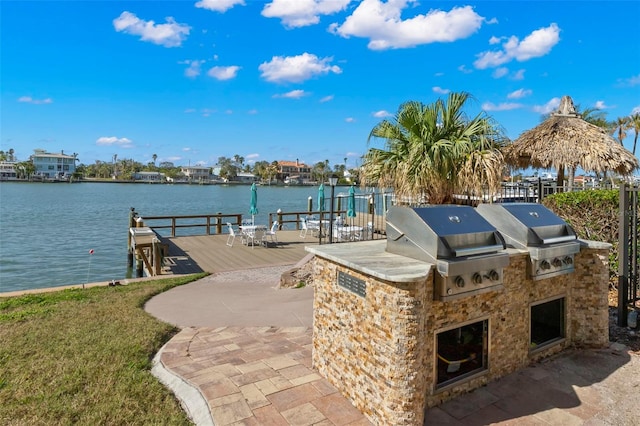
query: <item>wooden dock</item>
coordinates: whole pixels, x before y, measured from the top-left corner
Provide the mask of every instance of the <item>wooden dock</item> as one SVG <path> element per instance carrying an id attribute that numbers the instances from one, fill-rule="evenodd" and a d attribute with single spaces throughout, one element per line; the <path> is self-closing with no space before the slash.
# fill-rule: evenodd
<path id="1" fill-rule="evenodd" d="M 169 245 L 169 255 L 164 258 L 162 270 L 162 275 L 179 274 L 186 274 L 202 272 L 212 273 L 281 265 L 292 265 L 297 263 L 307 255 L 305 247 L 309 245 L 318 245 L 318 238 L 314 237 L 309 232 L 305 239 L 300 237 L 300 231 L 292 230 L 285 230 L 277 232 L 278 245 L 271 244 L 267 247 L 257 245 L 254 247 L 242 245 L 240 236 L 237 236 L 232 247 L 226 245 L 228 234 L 164 238 L 163 242 Z"/>

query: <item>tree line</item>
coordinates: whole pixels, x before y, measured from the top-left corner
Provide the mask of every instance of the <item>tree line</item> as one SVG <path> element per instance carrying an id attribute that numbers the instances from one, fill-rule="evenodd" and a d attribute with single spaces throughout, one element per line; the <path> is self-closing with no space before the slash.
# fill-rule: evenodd
<path id="1" fill-rule="evenodd" d="M 181 170 L 183 166 L 176 166 L 173 162 L 167 161 L 157 162 L 158 155 L 152 154 L 152 161 L 145 164 L 129 158 L 119 158 L 116 153 L 109 161 L 96 160 L 93 164 L 79 163 L 76 167 L 75 177 L 81 177 L 99 179 L 112 179 L 126 181 L 133 180 L 136 173 L 143 172 L 154 172 L 161 173 L 172 179 L 179 179 L 184 177 Z M 208 167 L 210 174 L 214 174 L 214 169 L 218 169 L 216 174 L 222 179 L 232 181 L 236 179 L 239 173 L 251 173 L 259 180 L 267 182 L 281 181 L 286 178 L 279 170 L 278 161 L 258 161 L 252 164 L 247 164 L 244 157 L 236 154 L 232 157 L 219 156 L 216 167 Z M 347 170 L 345 157 L 344 163 L 331 166 L 329 160 L 318 162 L 311 166 L 311 180 L 322 182 L 331 175 L 335 173 L 342 181 Z M 29 160 L 16 163 L 17 177 L 27 179 L 36 172 L 33 162 Z M 0 150 L 0 161 L 16 162 L 15 150 L 11 149 L 6 152 Z M 349 170 L 352 179 L 358 175 L 358 169 Z"/>

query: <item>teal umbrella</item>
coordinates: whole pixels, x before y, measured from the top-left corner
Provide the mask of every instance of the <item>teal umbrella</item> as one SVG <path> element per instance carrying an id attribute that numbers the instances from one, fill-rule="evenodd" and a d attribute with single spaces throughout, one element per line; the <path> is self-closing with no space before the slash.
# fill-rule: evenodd
<path id="1" fill-rule="evenodd" d="M 355 191 L 353 186 L 351 186 L 349 190 L 348 197 L 347 217 L 355 218 L 356 217 L 355 206 Z"/>
<path id="2" fill-rule="evenodd" d="M 318 191 L 318 207 L 319 211 L 323 211 L 324 209 L 324 203 L 325 199 L 324 190 L 324 186 L 325 185 L 321 184 Z"/>
<path id="3" fill-rule="evenodd" d="M 255 183 L 253 183 L 251 187 L 251 199 L 249 212 L 252 216 L 252 221 L 255 225 L 255 215 L 258 214 L 257 201 L 257 189 Z"/>

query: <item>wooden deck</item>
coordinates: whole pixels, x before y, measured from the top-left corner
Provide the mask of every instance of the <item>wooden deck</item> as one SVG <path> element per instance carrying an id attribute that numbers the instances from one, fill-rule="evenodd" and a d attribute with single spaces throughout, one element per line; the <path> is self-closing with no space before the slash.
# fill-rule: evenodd
<path id="1" fill-rule="evenodd" d="M 271 244 L 267 247 L 257 245 L 253 248 L 242 244 L 239 236 L 237 236 L 232 248 L 226 245 L 228 234 L 164 238 L 164 240 L 169 246 L 169 256 L 164 258 L 163 274 L 186 274 L 202 272 L 212 273 L 281 265 L 293 265 L 300 261 L 308 254 L 305 250 L 305 245 L 318 245 L 318 239 L 308 234 L 304 239 L 299 237 L 299 231 L 291 230 L 285 230 L 277 232 L 278 246 Z"/>

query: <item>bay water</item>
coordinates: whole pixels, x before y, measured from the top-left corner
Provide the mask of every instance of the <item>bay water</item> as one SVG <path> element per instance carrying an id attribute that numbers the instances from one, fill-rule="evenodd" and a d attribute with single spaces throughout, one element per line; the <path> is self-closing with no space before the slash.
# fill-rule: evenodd
<path id="1" fill-rule="evenodd" d="M 178 185 L 103 183 L 90 182 L 72 183 L 42 183 L 0 182 L 0 292 L 5 292 L 122 279 L 132 276 L 127 267 L 127 239 L 129 212 L 132 207 L 142 216 L 192 215 L 221 213 L 240 214 L 249 218 L 250 187 L 246 185 Z M 263 185 L 258 187 L 258 213 L 255 219 L 257 223 L 268 223 L 268 215 L 280 209 L 284 212 L 306 211 L 310 196 L 316 209 L 318 186 L 296 186 L 288 187 Z M 204 227 L 192 232 L 204 234 Z"/>

